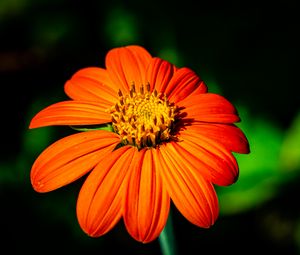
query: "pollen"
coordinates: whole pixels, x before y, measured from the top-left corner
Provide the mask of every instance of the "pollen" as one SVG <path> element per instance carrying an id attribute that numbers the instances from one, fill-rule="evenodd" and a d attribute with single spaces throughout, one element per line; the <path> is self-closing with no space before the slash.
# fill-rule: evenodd
<path id="1" fill-rule="evenodd" d="M 118 95 L 119 99 L 117 103 L 109 109 L 112 119 L 112 124 L 114 131 L 122 137 L 122 144 L 129 144 L 137 147 L 140 149 L 144 147 L 154 147 L 162 142 L 167 141 L 172 138 L 172 131 L 177 114 L 177 109 L 175 105 L 169 102 L 165 94 L 159 93 L 155 90 L 151 92 L 149 82 L 146 86 L 146 88 L 142 85 L 137 92 L 133 82 L 129 94 L 125 95 L 119 90 Z"/>

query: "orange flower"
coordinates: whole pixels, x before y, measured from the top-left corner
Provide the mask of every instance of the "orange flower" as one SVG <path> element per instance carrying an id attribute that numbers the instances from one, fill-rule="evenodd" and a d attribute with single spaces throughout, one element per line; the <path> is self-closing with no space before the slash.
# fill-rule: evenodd
<path id="1" fill-rule="evenodd" d="M 128 231 L 133 238 L 144 243 L 152 241 L 159 236 L 167 221 L 171 200 L 186 219 L 200 227 L 207 228 L 214 224 L 219 212 L 218 201 L 214 185 L 230 185 L 237 180 L 239 170 L 237 162 L 232 152 L 249 153 L 249 147 L 247 139 L 243 133 L 234 123 L 240 120 L 233 105 L 222 96 L 207 92 L 207 87 L 198 75 L 188 68 L 179 68 L 164 60 L 152 56 L 142 47 L 134 45 L 112 49 L 106 55 L 106 69 L 91 67 L 80 70 L 65 84 L 65 92 L 71 100 L 56 103 L 47 107 L 35 115 L 30 124 L 31 128 L 55 125 L 86 126 L 104 124 L 111 124 L 111 131 L 96 129 L 71 135 L 56 142 L 43 151 L 33 164 L 31 172 L 31 181 L 34 189 L 38 192 L 48 192 L 68 184 L 90 172 L 80 191 L 77 203 L 77 215 L 80 226 L 90 236 L 97 237 L 107 233 L 122 217 Z"/>

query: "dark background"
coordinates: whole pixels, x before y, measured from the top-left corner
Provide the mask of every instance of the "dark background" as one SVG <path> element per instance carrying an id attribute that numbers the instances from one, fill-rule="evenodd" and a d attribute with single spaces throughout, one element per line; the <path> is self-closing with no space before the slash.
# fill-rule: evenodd
<path id="1" fill-rule="evenodd" d="M 151 54 L 168 60 L 179 66 L 187 66 L 194 70 L 203 78 L 211 92 L 220 93 L 234 103 L 240 114 L 242 121 L 240 125 L 250 142 L 251 151 L 250 155 L 237 155 L 241 173 L 239 181 L 231 187 L 217 188 L 221 208 L 220 217 L 211 229 L 201 229 L 192 225 L 173 208 L 172 213 L 175 238 L 179 254 L 203 254 L 207 252 L 223 252 L 233 254 L 263 253 L 272 254 L 300 254 L 299 180 L 300 160 L 300 122 L 298 78 L 299 20 L 296 2 L 285 1 L 274 3 L 242 1 L 202 1 L 195 3 L 191 1 L 127 1 L 74 1 L 0 0 L 0 57 L 1 113 L 0 198 L 1 203 L 0 244 L 1 250 L 8 250 L 10 254 L 27 253 L 40 254 L 45 252 L 79 254 L 161 254 L 158 240 L 148 244 L 138 243 L 131 238 L 121 222 L 105 236 L 95 239 L 86 236 L 79 227 L 75 215 L 76 198 L 83 180 L 47 194 L 37 194 L 31 187 L 29 175 L 31 166 L 38 154 L 52 142 L 68 133 L 63 127 L 28 130 L 28 124 L 33 115 L 47 105 L 65 99 L 63 85 L 78 69 L 90 66 L 104 67 L 104 56 L 111 48 L 129 44 L 143 45 Z"/>

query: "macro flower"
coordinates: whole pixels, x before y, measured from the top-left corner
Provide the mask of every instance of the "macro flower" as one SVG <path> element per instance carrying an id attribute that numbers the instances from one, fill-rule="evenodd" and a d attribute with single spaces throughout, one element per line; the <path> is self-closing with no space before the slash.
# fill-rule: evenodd
<path id="1" fill-rule="evenodd" d="M 179 68 L 169 62 L 157 57 L 152 57 L 146 49 L 136 44 L 112 49 L 106 55 L 105 68 L 89 67 L 79 70 L 65 83 L 65 92 L 69 99 L 61 102 L 55 103 L 43 109 L 32 118 L 29 128 L 63 125 L 71 126 L 80 131 L 56 141 L 42 152 L 34 162 L 31 171 L 31 183 L 36 192 L 48 192 L 59 188 L 87 175 L 79 192 L 76 210 L 78 221 L 84 232 L 93 237 L 98 237 L 108 232 L 122 219 L 130 235 L 135 239 L 144 243 L 152 241 L 158 237 L 166 224 L 169 212 L 171 201 L 187 220 L 200 227 L 207 228 L 214 224 L 218 216 L 219 208 L 218 200 L 214 185 L 227 186 L 236 182 L 239 172 L 238 165 L 233 153 L 249 153 L 249 146 L 246 136 L 234 123 L 240 121 L 236 108 L 221 95 L 210 93 L 202 79 L 192 70 L 185 67 Z"/>

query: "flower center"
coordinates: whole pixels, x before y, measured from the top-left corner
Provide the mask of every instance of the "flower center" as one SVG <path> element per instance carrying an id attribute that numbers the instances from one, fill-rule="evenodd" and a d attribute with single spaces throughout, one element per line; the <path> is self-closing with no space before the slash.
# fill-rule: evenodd
<path id="1" fill-rule="evenodd" d="M 118 91 L 119 101 L 109 110 L 112 117 L 112 125 L 116 133 L 118 133 L 122 138 L 122 143 L 137 146 L 139 149 L 145 147 L 154 147 L 161 142 L 169 140 L 172 137 L 171 132 L 174 126 L 174 121 L 177 114 L 177 107 L 169 102 L 166 96 L 156 91 L 150 92 L 150 84 L 147 84 L 146 91 L 142 85 L 140 91 L 136 92 L 134 83 L 131 87 L 129 94 L 124 96 L 120 90 Z"/>

